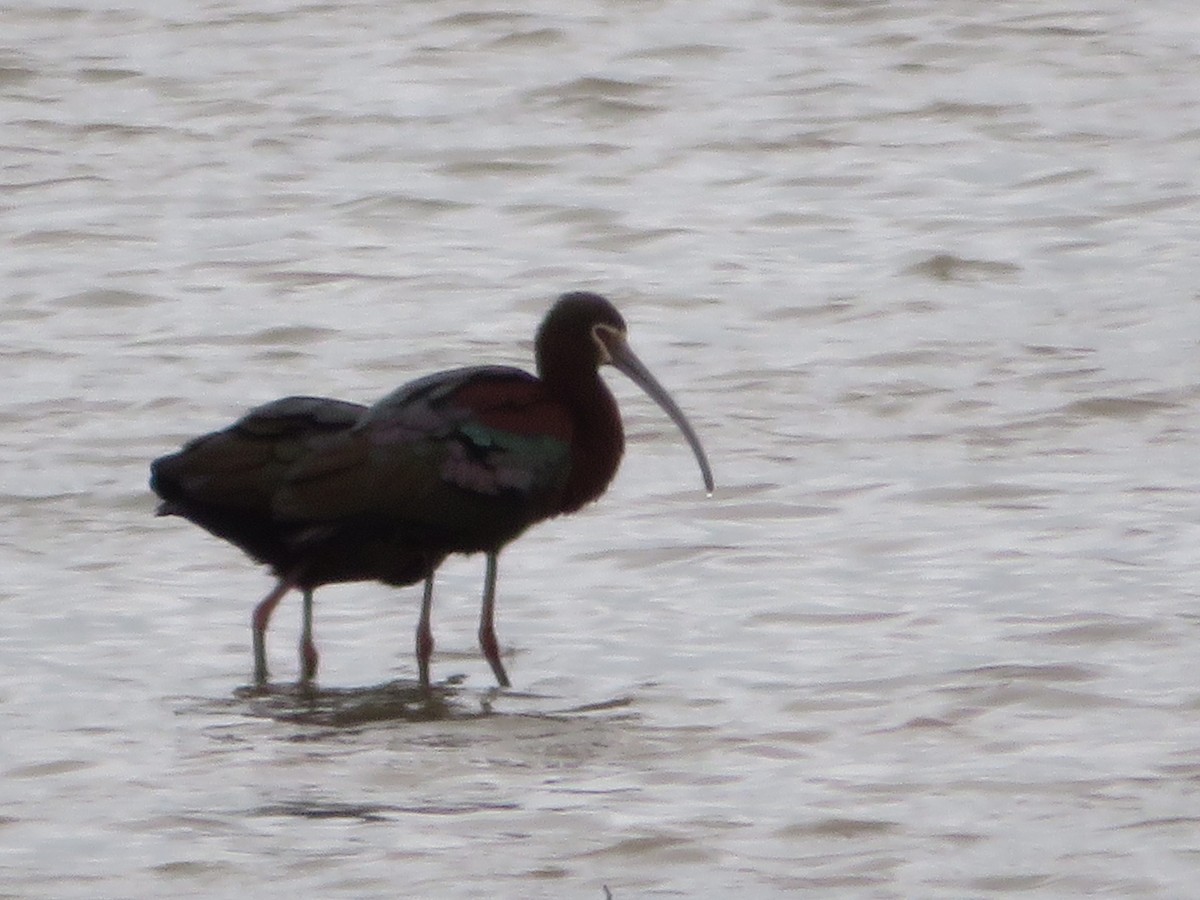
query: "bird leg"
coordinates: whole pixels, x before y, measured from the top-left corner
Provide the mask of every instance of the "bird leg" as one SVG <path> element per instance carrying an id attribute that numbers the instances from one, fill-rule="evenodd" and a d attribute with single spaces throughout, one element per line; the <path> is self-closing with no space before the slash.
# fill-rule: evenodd
<path id="1" fill-rule="evenodd" d="M 319 659 L 313 638 L 313 590 L 309 588 L 303 588 L 303 616 L 300 646 L 301 676 L 301 683 L 308 683 L 315 679 Z"/>
<path id="2" fill-rule="evenodd" d="M 254 657 L 254 675 L 256 684 L 261 685 L 266 683 L 268 676 L 265 647 L 265 634 L 271 617 L 277 605 L 292 586 L 288 580 L 281 578 L 275 586 L 255 608 L 252 617 L 253 651 Z"/>
<path id="3" fill-rule="evenodd" d="M 483 653 L 489 663 L 500 686 L 505 688 L 510 687 L 510 682 L 500 658 L 500 653 L 494 629 L 495 588 L 497 573 L 497 552 L 488 552 L 487 559 L 484 590 L 478 636 Z"/>
<path id="4" fill-rule="evenodd" d="M 430 686 L 429 673 L 430 659 L 434 645 L 434 641 L 431 628 L 431 613 L 434 576 L 432 570 L 425 580 L 421 610 L 416 635 L 416 653 L 418 662 L 420 686 L 424 692 L 428 693 Z"/>

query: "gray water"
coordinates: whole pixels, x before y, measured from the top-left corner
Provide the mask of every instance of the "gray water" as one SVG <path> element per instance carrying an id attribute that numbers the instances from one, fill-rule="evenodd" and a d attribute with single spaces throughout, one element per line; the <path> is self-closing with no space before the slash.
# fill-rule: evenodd
<path id="1" fill-rule="evenodd" d="M 1200 877 L 1200 613 L 1195 575 L 1200 543 L 1200 293 L 1200 23 L 1190 2 L 545 2 L 499 7 L 460 2 L 97 3 L 14 3 L 0 10 L 0 365 L 0 647 L 0 895 L 8 897 L 571 897 L 922 897 L 1191 896 Z M 277 396 L 307 392 L 369 402 L 415 375 L 474 362 L 529 365 L 533 329 L 556 293 L 577 287 L 609 294 L 629 319 L 632 344 L 690 414 L 714 461 L 719 491 L 706 499 L 687 449 L 662 413 L 614 374 L 630 440 L 622 473 L 596 506 L 530 531 L 501 557 L 498 629 L 515 688 L 498 693 L 473 641 L 483 561 L 452 560 L 437 583 L 434 674 L 446 684 L 442 705 L 424 710 L 414 697 L 412 639 L 420 593 L 367 584 L 324 588 L 317 595 L 320 691 L 296 691 L 298 602 L 284 603 L 269 634 L 273 689 L 250 692 L 249 612 L 271 581 L 235 551 L 180 520 L 154 519 L 147 462 Z"/>

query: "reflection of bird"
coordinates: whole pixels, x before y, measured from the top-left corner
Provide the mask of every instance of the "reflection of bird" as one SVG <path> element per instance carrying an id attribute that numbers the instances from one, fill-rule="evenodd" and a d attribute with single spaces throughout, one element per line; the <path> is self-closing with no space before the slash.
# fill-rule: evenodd
<path id="1" fill-rule="evenodd" d="M 334 400 L 292 397 L 259 407 L 229 428 L 193 440 L 179 452 L 154 461 L 150 486 L 163 500 L 158 513 L 180 515 L 236 545 L 274 570 L 279 582 L 254 611 L 255 679 L 266 680 L 264 634 L 273 609 L 289 588 L 300 588 L 305 599 L 302 671 L 306 680 L 316 674 L 317 658 L 311 635 L 312 591 L 322 584 L 367 580 L 400 586 L 426 580 L 416 642 L 421 685 L 427 688 L 433 641 L 430 622 L 434 571 L 448 553 L 485 552 L 487 564 L 479 633 L 482 650 L 501 686 L 508 686 L 493 625 L 497 557 L 502 548 L 536 522 L 576 510 L 600 496 L 615 474 L 623 451 L 623 432 L 616 402 L 598 374 L 599 365 L 611 363 L 646 391 L 678 425 L 693 450 L 710 493 L 714 483 L 704 451 L 683 413 L 627 346 L 623 318 L 607 300 L 593 293 L 564 294 L 541 322 L 535 344 L 538 378 L 513 367 L 481 366 L 439 373 L 408 383 L 369 408 Z"/>

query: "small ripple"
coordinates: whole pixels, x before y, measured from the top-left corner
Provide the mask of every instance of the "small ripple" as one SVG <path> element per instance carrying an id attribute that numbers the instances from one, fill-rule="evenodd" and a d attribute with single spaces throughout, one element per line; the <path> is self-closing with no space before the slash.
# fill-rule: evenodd
<path id="1" fill-rule="evenodd" d="M 1061 408 L 1061 413 L 1075 418 L 1137 421 L 1163 411 L 1185 409 L 1184 405 L 1177 401 L 1167 399 L 1161 394 L 1124 397 L 1102 396 L 1072 402 Z"/>
<path id="2" fill-rule="evenodd" d="M 585 117 L 610 121 L 614 119 L 625 120 L 663 112 L 661 106 L 634 99 L 654 89 L 651 85 L 596 77 L 582 77 L 569 82 L 530 92 L 529 96 L 532 101 L 547 101 L 559 108 L 573 111 Z"/>
<path id="3" fill-rule="evenodd" d="M 1174 816 L 1141 820 L 1136 822 L 1115 826 L 1115 830 L 1151 830 L 1156 831 L 1184 829 L 1190 834 L 1194 833 L 1200 822 L 1200 817 L 1190 816 Z"/>
<path id="4" fill-rule="evenodd" d="M 954 674 L 981 677 L 991 681 L 999 679 L 1041 682 L 1078 682 L 1093 681 L 1100 677 L 1100 671 L 1092 667 L 1064 664 L 1031 665 L 1027 664 L 993 664 L 960 670 Z"/>
<path id="5" fill-rule="evenodd" d="M 747 625 L 772 625 L 787 624 L 807 627 L 824 625 L 838 627 L 887 621 L 903 617 L 905 613 L 872 611 L 854 612 L 822 613 L 788 612 L 774 611 L 751 615 L 747 621 Z"/>
<path id="6" fill-rule="evenodd" d="M 94 289 L 85 291 L 62 298 L 61 303 L 66 306 L 85 308 L 141 308 L 153 306 L 161 301 L 161 297 L 146 293 L 115 289 Z"/>
<path id="7" fill-rule="evenodd" d="M 1072 646 L 1093 646 L 1131 640 L 1144 640 L 1161 635 L 1161 629 L 1153 623 L 1138 619 L 1128 619 L 1104 618 L 1094 621 L 1012 637 L 1012 639 L 1026 642 Z"/>
<path id="8" fill-rule="evenodd" d="M 647 59 L 672 61 L 685 60 L 715 61 L 733 52 L 732 48 L 728 46 L 706 43 L 689 43 L 685 44 L 666 45 L 624 54 L 621 58 L 631 60 Z"/>
<path id="9" fill-rule="evenodd" d="M 22 766 L 8 770 L 5 777 L 17 779 L 52 777 L 76 772 L 88 769 L 97 765 L 97 761 L 78 759 L 63 759 Z"/>
<path id="10" fill-rule="evenodd" d="M 897 832 L 903 826 L 898 822 L 886 820 L 861 819 L 838 817 L 830 817 L 809 822 L 792 824 L 780 829 L 777 833 L 780 838 L 820 838 L 827 837 L 849 839 L 873 836 Z"/>
<path id="11" fill-rule="evenodd" d="M 941 504 L 959 503 L 978 504 L 992 508 L 1013 508 L 1017 501 L 1022 501 L 1018 508 L 1026 509 L 1043 507 L 1027 502 L 1036 499 L 1046 499 L 1062 494 L 1060 490 L 1034 487 L 1029 485 L 1002 483 L 992 484 L 928 489 L 912 492 L 909 497 L 919 503 Z"/>
<path id="12" fill-rule="evenodd" d="M 517 11 L 499 10 L 495 11 L 470 11 L 453 14 L 437 20 L 432 25 L 447 28 L 459 28 L 473 31 L 481 27 L 491 25 L 509 25 L 526 21 L 532 18 L 531 14 Z"/>
<path id="13" fill-rule="evenodd" d="M 988 260 L 970 259 L 947 253 L 939 253 L 904 269 L 903 274 L 924 277 L 935 281 L 948 282 L 1010 280 L 1022 271 L 1020 266 L 1008 262 Z"/>
<path id="14" fill-rule="evenodd" d="M 1028 891 L 1043 887 L 1054 882 L 1050 874 L 1040 874 L 1020 875 L 987 876 L 970 879 L 967 883 L 971 888 L 983 891 L 1002 893 L 1014 891 Z"/>
<path id="15" fill-rule="evenodd" d="M 448 162 L 437 168 L 439 172 L 456 177 L 506 176 L 543 175 L 556 171 L 557 167 L 554 163 L 517 159 L 479 159 Z"/>
<path id="16" fill-rule="evenodd" d="M 334 329 L 315 326 L 274 326 L 246 335 L 238 336 L 235 342 L 252 345 L 305 344 L 315 343 L 330 338 L 336 337 L 340 334 Z"/>
<path id="17" fill-rule="evenodd" d="M 708 862 L 715 858 L 715 853 L 699 845 L 691 838 L 665 833 L 653 833 L 619 840 L 606 847 L 580 854 L 584 858 L 605 857 L 636 858 L 643 861 L 647 858 L 651 858 L 660 863 L 676 864 L 685 863 Z"/>
<path id="18" fill-rule="evenodd" d="M 261 271 L 248 276 L 247 280 L 254 283 L 275 285 L 287 288 L 299 288 L 321 286 L 343 282 L 392 282 L 392 276 L 344 270 L 308 270 L 294 269 Z"/>
<path id="19" fill-rule="evenodd" d="M 507 49 L 511 48 L 544 50 L 563 43 L 567 40 L 567 34 L 559 28 L 544 27 L 523 31 L 516 31 L 498 38 L 487 46 L 498 49 Z"/>
<path id="20" fill-rule="evenodd" d="M 86 67 L 79 69 L 77 75 L 82 82 L 102 84 L 125 80 L 142 76 L 144 73 L 138 70 L 122 68 L 102 67 Z"/>
<path id="21" fill-rule="evenodd" d="M 1028 188 L 1035 188 L 1039 189 L 1051 186 L 1071 183 L 1095 177 L 1097 173 L 1095 169 L 1089 168 L 1068 168 L 1016 182 L 1012 187 L 1016 190 Z"/>
<path id="22" fill-rule="evenodd" d="M 412 814 L 442 816 L 459 815 L 493 811 L 512 811 L 520 808 L 516 803 L 496 802 L 477 802 L 471 803 L 402 805 L 363 803 L 348 803 L 329 801 L 293 801 L 257 807 L 248 813 L 253 816 L 264 817 L 290 817 L 314 820 L 345 819 L 367 822 L 381 822 L 393 820 L 398 817 Z"/>
<path id="23" fill-rule="evenodd" d="M 1110 206 L 1107 210 L 1113 218 L 1126 216 L 1141 217 L 1172 209 L 1193 207 L 1200 199 L 1200 195 L 1194 194 L 1183 194 L 1149 200 Z"/>
<path id="24" fill-rule="evenodd" d="M 19 246 L 42 246 L 67 247 L 83 243 L 99 246 L 107 244 L 117 245 L 119 244 L 152 243 L 155 239 L 148 236 L 139 236 L 122 233 L 68 229 L 34 229 L 12 238 L 12 243 Z"/>
<path id="25" fill-rule="evenodd" d="M 49 188 L 65 185 L 76 185 L 101 186 L 109 183 L 106 179 L 92 175 L 77 175 L 18 182 L 8 182 L 0 183 L 0 187 L 7 194 L 28 190 L 42 192 Z"/>
<path id="26" fill-rule="evenodd" d="M 602 232 L 594 235 L 589 228 L 588 234 L 577 239 L 577 243 L 583 247 L 617 253 L 630 252 L 659 241 L 669 238 L 687 235 L 689 231 L 683 228 L 639 228 L 617 225 L 610 225 Z"/>
<path id="27" fill-rule="evenodd" d="M 427 216 L 432 214 L 459 211 L 470 208 L 467 203 L 440 198 L 428 197 L 396 192 L 361 197 L 333 205 L 334 209 L 353 213 L 357 216 L 386 222 L 398 217 L 407 218 L 415 214 Z"/>
<path id="28" fill-rule="evenodd" d="M 5 62 L 0 64 L 0 87 L 16 87 L 27 83 L 37 77 L 38 73 L 36 69 L 29 67 Z"/>

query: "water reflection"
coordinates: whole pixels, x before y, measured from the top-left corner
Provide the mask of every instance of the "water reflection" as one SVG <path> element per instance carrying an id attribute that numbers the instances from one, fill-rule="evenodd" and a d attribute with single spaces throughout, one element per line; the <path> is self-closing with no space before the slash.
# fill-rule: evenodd
<path id="1" fill-rule="evenodd" d="M 238 689 L 233 698 L 242 701 L 245 714 L 284 722 L 340 728 L 351 728 L 375 723 L 443 721 L 488 714 L 484 697 L 472 698 L 458 688 L 462 678 L 454 678 L 431 686 L 427 693 L 416 680 L 401 679 L 370 686 L 351 688 L 322 688 L 309 684 L 249 686 Z"/>
<path id="2" fill-rule="evenodd" d="M 501 689 L 497 687 L 474 690 L 462 687 L 467 676 L 457 675 L 431 686 L 427 693 L 416 679 L 397 679 L 377 684 L 358 687 L 322 688 L 314 684 L 288 683 L 242 686 L 228 699 L 197 700 L 187 706 L 186 713 L 227 716 L 231 713 L 279 722 L 336 729 L 351 729 L 375 724 L 467 721 L 500 716 L 550 721 L 601 715 L 629 708 L 634 700 L 628 696 L 619 696 L 600 701 L 565 707 L 538 708 L 557 699 L 536 693 Z M 506 705 L 504 711 L 496 708 L 501 701 Z M 514 710 L 513 704 L 522 704 L 523 708 Z"/>

